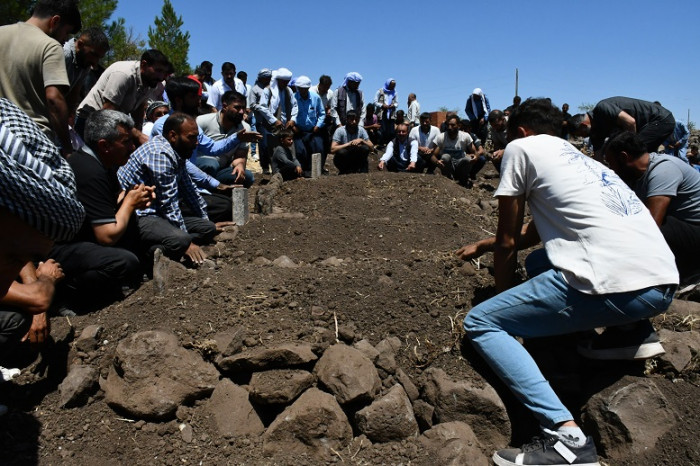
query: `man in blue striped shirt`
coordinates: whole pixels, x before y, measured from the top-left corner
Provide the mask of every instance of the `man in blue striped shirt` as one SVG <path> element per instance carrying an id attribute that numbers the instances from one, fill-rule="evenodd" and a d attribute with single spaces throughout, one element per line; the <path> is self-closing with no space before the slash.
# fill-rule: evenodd
<path id="1" fill-rule="evenodd" d="M 197 145 L 199 130 L 193 117 L 176 111 L 163 124 L 163 135 L 157 135 L 134 152 L 127 163 L 118 172 L 119 181 L 124 190 L 142 183 L 155 187 L 155 201 L 145 209 L 137 211 L 141 241 L 153 251 L 160 247 L 165 255 L 174 260 L 180 260 L 184 254 L 193 264 L 202 264 L 206 256 L 198 245 L 210 241 L 216 233 L 216 226 L 208 218 L 204 201 L 187 171 L 185 162 L 191 156 Z M 190 217 L 183 216 L 180 206 L 180 201 L 187 203 L 194 215 Z"/>

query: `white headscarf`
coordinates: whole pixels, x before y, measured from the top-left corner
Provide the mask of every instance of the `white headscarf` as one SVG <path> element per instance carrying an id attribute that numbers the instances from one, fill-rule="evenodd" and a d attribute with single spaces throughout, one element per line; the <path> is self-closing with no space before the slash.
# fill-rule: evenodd
<path id="1" fill-rule="evenodd" d="M 484 112 L 484 115 L 488 115 L 488 111 L 486 105 L 486 101 L 485 96 L 481 88 L 475 88 L 473 91 L 471 100 L 472 106 L 472 110 L 474 115 L 478 115 L 479 111 L 478 105 L 477 105 L 476 101 L 473 96 L 476 95 L 481 97 L 481 105 Z"/>
<path id="2" fill-rule="evenodd" d="M 290 81 L 293 75 L 291 71 L 285 68 L 280 68 L 272 72 L 272 77 L 270 85 L 270 89 L 271 93 L 270 101 L 268 105 L 269 110 L 274 114 L 277 110 L 280 104 L 280 100 L 279 89 L 277 80 L 280 79 Z"/>

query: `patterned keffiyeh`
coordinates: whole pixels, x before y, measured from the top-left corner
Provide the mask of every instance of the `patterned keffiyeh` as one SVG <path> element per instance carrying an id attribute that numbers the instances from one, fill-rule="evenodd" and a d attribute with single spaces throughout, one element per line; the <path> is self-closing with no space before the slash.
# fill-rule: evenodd
<path id="1" fill-rule="evenodd" d="M 81 227 L 84 216 L 84 209 L 76 197 L 76 186 L 73 172 L 65 159 L 61 156 L 57 147 L 47 138 L 30 118 L 16 106 L 6 99 L 0 97 L 0 205 L 55 241 L 65 241 L 71 239 Z"/>

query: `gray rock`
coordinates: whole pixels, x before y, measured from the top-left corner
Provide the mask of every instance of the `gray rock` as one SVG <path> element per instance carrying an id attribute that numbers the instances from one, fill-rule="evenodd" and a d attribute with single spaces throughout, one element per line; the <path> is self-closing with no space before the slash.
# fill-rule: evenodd
<path id="1" fill-rule="evenodd" d="M 74 346 L 77 351 L 88 353 L 97 349 L 100 344 L 99 338 L 103 329 L 100 325 L 89 325 L 84 328 L 80 335 L 74 343 Z"/>
<path id="2" fill-rule="evenodd" d="M 694 356 L 700 354 L 700 335 L 697 331 L 677 332 L 663 329 L 658 332 L 661 341 L 665 350 L 665 354 L 659 357 L 660 367 L 673 369 L 678 374 L 688 368 L 692 361 Z"/>
<path id="3" fill-rule="evenodd" d="M 244 341 L 247 337 L 247 333 L 245 329 L 241 327 L 233 329 L 229 329 L 224 332 L 220 332 L 214 335 L 213 340 L 216 341 L 218 351 L 220 352 L 222 357 L 228 357 L 241 351 L 244 346 Z"/>
<path id="4" fill-rule="evenodd" d="M 416 418 L 418 425 L 421 431 L 427 430 L 433 427 L 434 424 L 433 419 L 435 410 L 433 406 L 424 401 L 419 399 L 413 402 L 413 406 L 414 414 Z"/>
<path id="5" fill-rule="evenodd" d="M 299 267 L 297 264 L 288 257 L 285 255 L 283 255 L 279 257 L 272 261 L 272 265 L 277 267 L 284 268 L 295 268 Z"/>
<path id="6" fill-rule="evenodd" d="M 77 365 L 73 365 L 66 377 L 58 387 L 59 397 L 59 406 L 69 408 L 83 405 L 94 392 L 97 387 L 99 373 L 95 369 L 89 366 Z"/>
<path id="7" fill-rule="evenodd" d="M 214 238 L 218 241 L 227 242 L 232 242 L 236 239 L 239 230 L 237 225 L 232 225 L 234 226 L 229 226 L 225 227 L 221 233 Z"/>
<path id="8" fill-rule="evenodd" d="M 253 264 L 259 266 L 266 266 L 272 264 L 272 261 L 262 256 L 258 256 L 260 257 L 256 257 L 253 261 Z"/>
<path id="9" fill-rule="evenodd" d="M 301 395 L 296 402 L 284 410 L 269 427 L 263 436 L 263 454 L 267 456 L 282 455 L 289 458 L 295 455 L 307 454 L 323 460 L 333 454 L 331 450 L 340 451 L 348 445 L 352 439 L 352 429 L 345 414 L 334 397 L 315 388 L 311 388 Z"/>
<path id="10" fill-rule="evenodd" d="M 395 283 L 394 282 L 389 276 L 383 275 L 379 277 L 377 281 L 380 286 L 391 287 L 393 287 Z"/>
<path id="11" fill-rule="evenodd" d="M 260 435 L 264 430 L 264 426 L 249 400 L 249 394 L 244 388 L 235 384 L 228 379 L 222 379 L 217 385 L 211 397 L 207 403 L 207 408 L 219 434 L 223 437 L 237 437 L 249 435 L 254 436 Z"/>
<path id="12" fill-rule="evenodd" d="M 458 269 L 458 271 L 461 275 L 466 276 L 473 276 L 477 273 L 472 263 L 468 261 L 465 261 Z"/>
<path id="13" fill-rule="evenodd" d="M 419 391 L 408 375 L 400 368 L 396 370 L 394 375 L 398 381 L 403 387 L 407 395 L 412 402 L 416 401 L 420 397 Z"/>
<path id="14" fill-rule="evenodd" d="M 334 256 L 319 262 L 320 265 L 336 267 L 341 265 L 344 261 Z"/>
<path id="15" fill-rule="evenodd" d="M 195 401 L 210 395 L 219 379 L 219 373 L 213 365 L 204 361 L 196 352 L 185 350 L 179 343 L 176 335 L 166 331 L 147 331 L 134 334 L 118 343 L 115 356 L 107 378 L 102 385 L 106 398 L 106 402 L 112 407 L 126 412 L 135 418 L 150 420 L 168 420 L 174 417 L 177 407 L 181 404 Z"/>
<path id="16" fill-rule="evenodd" d="M 673 408 L 652 380 L 625 376 L 620 381 L 591 397 L 584 409 L 584 427 L 599 436 L 599 453 L 613 460 L 632 454 L 639 454 L 654 447 L 658 439 L 675 426 L 678 418 Z"/>
<path id="17" fill-rule="evenodd" d="M 193 439 L 193 433 L 194 435 L 193 429 L 190 424 L 184 423 L 183 423 L 178 426 L 181 433 L 182 440 L 186 443 L 191 443 Z"/>
<path id="18" fill-rule="evenodd" d="M 357 429 L 374 442 L 381 442 L 398 441 L 418 435 L 418 427 L 409 398 L 401 385 L 396 384 L 387 393 L 356 413 L 355 418 Z"/>
<path id="19" fill-rule="evenodd" d="M 679 299 L 674 299 L 667 310 L 666 315 L 679 317 L 681 319 L 685 319 L 689 318 L 695 321 L 700 320 L 700 303 L 695 301 L 691 301 Z"/>
<path id="20" fill-rule="evenodd" d="M 327 349 L 315 366 L 315 373 L 321 383 L 329 389 L 336 397 L 339 403 L 344 404 L 354 402 L 371 401 L 381 389 L 381 381 L 374 365 L 358 350 L 344 344 L 336 344 Z"/>
<path id="21" fill-rule="evenodd" d="M 270 404 L 286 404 L 292 401 L 303 392 L 314 384 L 315 380 L 314 375 L 309 372 L 301 370 L 294 370 L 283 369 L 253 373 L 249 387 L 251 399 L 257 403 L 265 405 Z"/>
<path id="22" fill-rule="evenodd" d="M 276 368 L 287 368 L 305 364 L 318 360 L 317 356 L 313 353 L 311 345 L 302 343 L 287 343 L 271 348 L 257 348 L 248 350 L 219 360 L 218 364 L 222 371 L 229 372 L 252 371 L 259 371 Z"/>
<path id="23" fill-rule="evenodd" d="M 422 387 L 423 399 L 435 407 L 436 420 L 440 423 L 455 421 L 463 421 L 472 427 L 479 438 L 489 439 L 494 443 L 487 446 L 504 445 L 508 443 L 511 431 L 509 418 L 503 403 L 493 388 L 484 381 L 480 380 L 481 388 L 468 381 L 456 382 L 450 379 L 442 369 L 430 368 L 424 372 L 424 380 Z"/>
<path id="24" fill-rule="evenodd" d="M 463 465 L 478 466 L 485 466 L 489 465 L 489 460 L 482 452 L 480 443 L 469 425 L 458 421 L 439 424 L 426 432 L 420 437 L 420 443 L 435 459 L 436 464 L 448 466 L 459 466 Z"/>
<path id="25" fill-rule="evenodd" d="M 389 339 L 385 339 L 378 343 L 375 348 L 380 353 L 375 361 L 375 365 L 389 374 L 394 374 L 397 368 L 397 365 L 395 359 L 396 350 L 396 341 L 389 341 Z M 400 339 L 398 344 L 400 348 Z"/>
<path id="26" fill-rule="evenodd" d="M 364 339 L 354 343 L 353 347 L 360 351 L 361 353 L 373 363 L 374 363 L 379 355 L 379 351 L 374 347 L 368 340 Z"/>

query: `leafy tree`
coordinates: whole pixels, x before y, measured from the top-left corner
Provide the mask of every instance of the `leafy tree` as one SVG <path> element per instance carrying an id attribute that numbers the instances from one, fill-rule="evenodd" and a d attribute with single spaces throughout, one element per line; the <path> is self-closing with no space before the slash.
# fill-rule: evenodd
<path id="1" fill-rule="evenodd" d="M 188 75 L 191 71 L 188 62 L 188 55 L 190 34 L 181 30 L 184 23 L 181 16 L 177 16 L 170 0 L 164 0 L 161 16 L 154 19 L 155 27 L 149 26 L 148 35 L 150 47 L 158 50 L 165 54 L 171 62 L 177 75 Z"/>
<path id="2" fill-rule="evenodd" d="M 592 103 L 588 103 L 584 102 L 578 106 L 578 108 L 581 113 L 585 113 L 591 111 L 595 106 L 596 105 Z"/>
<path id="3" fill-rule="evenodd" d="M 132 27 L 126 27 L 125 23 L 125 19 L 120 17 L 106 28 L 106 33 L 110 40 L 110 49 L 105 58 L 105 65 L 107 66 L 117 61 L 134 60 L 138 60 L 145 49 L 146 43 L 140 36 L 134 33 Z"/>
<path id="4" fill-rule="evenodd" d="M 95 27 L 102 28 L 106 33 L 109 28 L 108 21 L 117 7 L 118 0 L 80 0 L 80 10 L 83 29 Z"/>
<path id="5" fill-rule="evenodd" d="M 29 18 L 34 1 L 35 0 L 9 0 L 0 2 L 0 25 L 12 24 L 20 21 L 24 21 Z"/>

